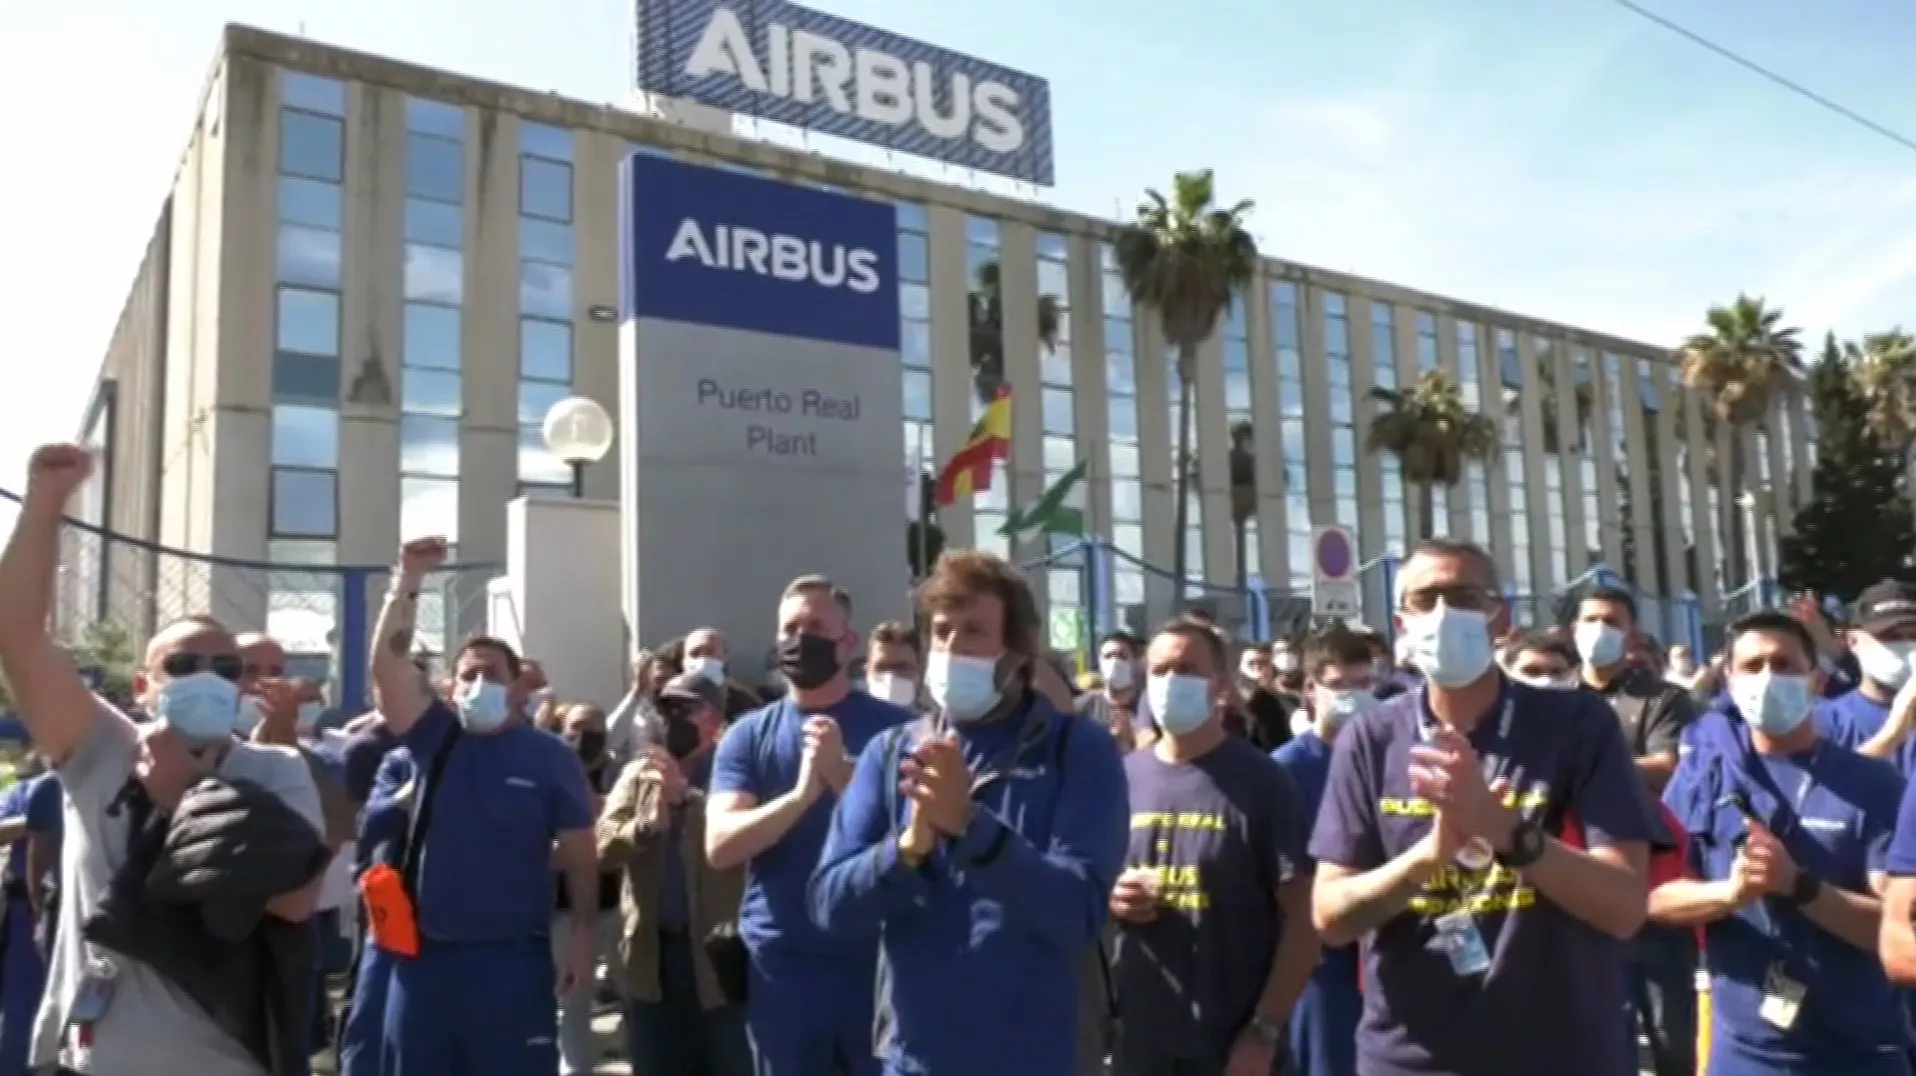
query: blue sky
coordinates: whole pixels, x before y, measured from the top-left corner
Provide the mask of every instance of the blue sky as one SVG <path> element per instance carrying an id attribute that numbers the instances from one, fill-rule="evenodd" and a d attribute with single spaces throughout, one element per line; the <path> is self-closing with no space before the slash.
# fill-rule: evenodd
<path id="1" fill-rule="evenodd" d="M 960 4 L 825 0 L 815 6 L 1048 77 L 1053 89 L 1059 184 L 1044 200 L 1098 214 L 1128 213 L 1140 190 L 1185 167 L 1215 167 L 1225 196 L 1256 200 L 1255 228 L 1268 253 L 1654 342 L 1674 341 L 1708 306 L 1744 290 L 1770 297 L 1815 338 L 1916 322 L 1906 303 L 1916 279 L 1916 154 L 1761 80 L 1605 0 L 1289 0 L 1271 4 L 1194 0 L 1183 19 L 1146 0 L 973 0 Z M 0 18 L 0 100 L 61 102 L 57 109 L 10 108 L 0 126 L 16 153 L 0 182 L 0 374 L 17 387 L 0 401 L 0 486 L 14 489 L 32 444 L 75 434 L 80 410 L 181 149 L 222 23 L 237 21 L 590 100 L 627 99 L 627 0 L 573 0 L 549 6 L 488 0 L 166 0 L 74 0 L 7 6 Z M 1898 130 L 1916 133 L 1902 43 L 1916 37 L 1916 10 L 1871 0 L 1647 0 L 1645 5 Z"/>

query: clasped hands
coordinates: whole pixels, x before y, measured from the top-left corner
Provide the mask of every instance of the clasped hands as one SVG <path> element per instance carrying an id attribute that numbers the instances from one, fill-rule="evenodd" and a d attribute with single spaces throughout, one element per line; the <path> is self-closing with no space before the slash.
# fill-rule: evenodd
<path id="1" fill-rule="evenodd" d="M 1495 852 L 1507 851 L 1522 816 L 1515 806 L 1506 803 L 1511 786 L 1505 777 L 1486 783 L 1480 759 L 1467 738 L 1453 729 L 1439 727 L 1427 742 L 1412 746 L 1409 779 L 1412 791 L 1432 805 L 1434 813 L 1430 833 L 1424 838 L 1423 849 L 1434 869 L 1449 863 L 1467 844 L 1481 839 Z"/>
<path id="2" fill-rule="evenodd" d="M 1727 878 L 1734 901 L 1739 908 L 1764 895 L 1786 896 L 1794 892 L 1800 872 L 1792 857 L 1774 832 L 1760 823 L 1749 820 L 1744 838 L 1738 847 Z"/>
<path id="3" fill-rule="evenodd" d="M 898 790 L 907 801 L 907 823 L 897 847 L 908 861 L 918 863 L 931 854 L 941 839 L 954 839 L 964 833 L 970 822 L 972 807 L 972 775 L 955 736 L 947 733 L 924 740 L 901 761 Z"/>

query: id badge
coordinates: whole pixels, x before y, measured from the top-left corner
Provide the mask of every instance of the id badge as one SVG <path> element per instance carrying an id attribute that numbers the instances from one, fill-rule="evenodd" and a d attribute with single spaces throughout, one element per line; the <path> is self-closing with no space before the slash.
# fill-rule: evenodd
<path id="1" fill-rule="evenodd" d="M 1766 975 L 1763 998 L 1759 1006 L 1759 1016 L 1777 1029 L 1786 1031 L 1792 1028 L 1799 1014 L 1806 992 L 1806 987 L 1791 978 L 1778 967 L 1772 967 Z"/>
<path id="2" fill-rule="evenodd" d="M 84 1027 L 98 1023 L 106 1014 L 111 1004 L 115 988 L 114 978 L 87 973 L 81 980 L 69 1009 L 68 1024 L 72 1026 Z"/>
<path id="3" fill-rule="evenodd" d="M 1437 942 L 1449 961 L 1453 972 L 1460 977 L 1470 977 L 1480 975 L 1488 970 L 1491 962 L 1486 946 L 1472 914 L 1464 910 L 1457 910 L 1439 917 L 1432 922 L 1437 934 Z"/>

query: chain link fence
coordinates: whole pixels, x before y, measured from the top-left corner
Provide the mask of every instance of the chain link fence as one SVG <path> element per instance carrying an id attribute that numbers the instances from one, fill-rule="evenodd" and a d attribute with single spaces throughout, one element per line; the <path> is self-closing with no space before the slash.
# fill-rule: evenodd
<path id="1" fill-rule="evenodd" d="M 335 706 L 348 707 L 364 702 L 367 643 L 387 582 L 389 567 L 255 561 L 180 550 L 69 518 L 62 529 L 52 628 L 63 643 L 91 654 L 104 634 L 125 654 L 117 659 L 135 663 L 154 632 L 183 617 L 210 614 L 236 633 L 265 632 L 288 651 L 289 675 L 310 677 L 330 685 L 328 695 Z M 437 657 L 486 627 L 489 582 L 503 573 L 497 564 L 460 564 L 432 573 L 421 589 L 416 633 L 420 648 Z M 17 502 L 18 496 L 0 489 L 0 497 Z"/>

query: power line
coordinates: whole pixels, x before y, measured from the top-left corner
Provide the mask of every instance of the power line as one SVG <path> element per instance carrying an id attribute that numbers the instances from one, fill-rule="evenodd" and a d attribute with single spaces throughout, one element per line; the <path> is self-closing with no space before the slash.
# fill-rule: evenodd
<path id="1" fill-rule="evenodd" d="M 1887 139 L 1906 149 L 1916 152 L 1916 140 L 1860 113 L 1761 64 L 1745 57 L 1631 0 L 1611 0 L 1615 4 L 1780 87 Z"/>

